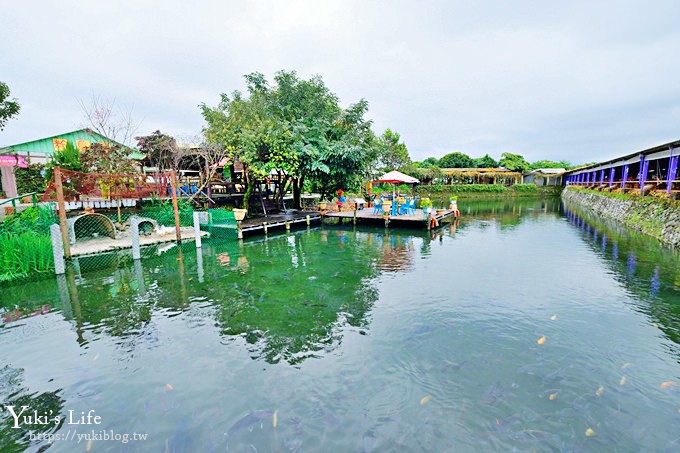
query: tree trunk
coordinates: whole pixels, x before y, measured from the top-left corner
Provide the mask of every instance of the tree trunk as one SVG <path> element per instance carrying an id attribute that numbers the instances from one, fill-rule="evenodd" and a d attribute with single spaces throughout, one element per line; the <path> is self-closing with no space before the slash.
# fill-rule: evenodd
<path id="1" fill-rule="evenodd" d="M 302 210 L 301 199 L 301 195 L 304 181 L 304 177 L 293 178 L 293 204 L 295 209 Z"/>
<path id="2" fill-rule="evenodd" d="M 247 169 L 244 165 L 244 173 L 246 181 L 247 187 L 243 200 L 243 209 L 246 209 L 246 212 L 249 208 L 249 198 L 253 190 L 255 184 L 254 183 L 254 179 L 250 178 L 250 176 L 247 171 Z"/>

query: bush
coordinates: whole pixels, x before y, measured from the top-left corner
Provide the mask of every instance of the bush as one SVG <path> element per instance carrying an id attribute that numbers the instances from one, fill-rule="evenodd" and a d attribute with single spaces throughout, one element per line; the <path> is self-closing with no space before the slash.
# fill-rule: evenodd
<path id="1" fill-rule="evenodd" d="M 152 205 L 143 207 L 143 216 L 151 218 L 157 221 L 160 225 L 167 226 L 173 226 L 175 223 L 173 205 L 171 200 L 167 200 L 156 202 Z M 180 226 L 193 226 L 193 215 L 194 209 L 192 204 L 183 200 L 178 200 L 178 207 L 180 222 Z"/>
<path id="2" fill-rule="evenodd" d="M 5 233 L 0 234 L 0 283 L 29 277 L 38 274 L 45 274 L 54 272 L 54 264 L 52 250 L 51 239 L 49 235 L 42 234 L 29 230 L 19 234 Z"/>
<path id="3" fill-rule="evenodd" d="M 522 193 L 537 192 L 537 186 L 534 184 L 515 184 L 510 187 L 510 188 L 516 192 Z"/>
<path id="4" fill-rule="evenodd" d="M 0 223 L 0 234 L 13 234 L 17 235 L 27 231 L 32 231 L 41 234 L 50 235 L 50 226 L 59 222 L 54 211 L 47 207 L 39 206 L 37 207 L 30 207 L 17 214 L 7 216 L 4 222 Z"/>

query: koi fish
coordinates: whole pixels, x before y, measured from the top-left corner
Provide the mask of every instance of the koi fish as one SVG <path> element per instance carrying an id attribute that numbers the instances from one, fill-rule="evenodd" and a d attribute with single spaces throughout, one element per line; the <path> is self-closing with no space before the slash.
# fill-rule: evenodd
<path id="1" fill-rule="evenodd" d="M 555 321 L 553 320 L 557 320 L 557 315 L 555 314 L 551 316 L 550 319 L 550 320 Z"/>
<path id="2" fill-rule="evenodd" d="M 174 387 L 170 384 L 169 383 L 165 385 L 166 390 L 170 391 L 174 390 Z"/>
<path id="3" fill-rule="evenodd" d="M 430 401 L 432 397 L 429 395 L 427 395 L 422 398 L 421 397 L 420 404 L 421 406 L 426 404 Z"/>
<path id="4" fill-rule="evenodd" d="M 597 397 L 601 397 L 603 394 L 605 390 L 606 389 L 602 386 L 600 386 L 595 393 L 595 394 Z"/>
<path id="5" fill-rule="evenodd" d="M 547 337 L 543 336 L 541 337 L 537 340 L 537 344 L 539 344 L 540 345 L 545 343 L 546 339 L 546 338 Z"/>
<path id="6" fill-rule="evenodd" d="M 231 426 L 227 432 L 228 435 L 231 435 L 240 430 L 246 428 L 253 426 L 257 423 L 269 418 L 273 418 L 274 412 L 267 410 L 259 410 L 250 413 L 242 417 L 238 420 Z"/>
<path id="7" fill-rule="evenodd" d="M 552 401 L 556 399 L 558 394 L 556 391 L 555 393 L 551 393 L 549 396 L 549 400 Z"/>
<path id="8" fill-rule="evenodd" d="M 665 381 L 660 384 L 660 386 L 662 389 L 666 389 L 672 387 L 676 385 L 676 382 L 674 381 Z"/>
<path id="9" fill-rule="evenodd" d="M 590 428 L 587 428 L 585 432 L 585 436 L 588 437 L 594 437 L 596 434 L 594 430 Z"/>
<path id="10" fill-rule="evenodd" d="M 621 386 L 624 386 L 625 385 L 627 381 L 626 376 L 622 376 L 619 383 L 620 383 Z"/>
<path id="11" fill-rule="evenodd" d="M 278 422 L 278 410 L 276 410 L 273 415 L 272 418 L 272 424 L 273 428 L 277 428 Z"/>

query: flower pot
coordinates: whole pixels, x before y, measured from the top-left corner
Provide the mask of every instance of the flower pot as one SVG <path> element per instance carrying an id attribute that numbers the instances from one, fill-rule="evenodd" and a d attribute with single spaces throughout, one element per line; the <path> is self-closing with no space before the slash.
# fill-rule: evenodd
<path id="1" fill-rule="evenodd" d="M 422 209 L 424 213 L 425 214 L 427 215 L 430 211 L 431 208 L 426 206 L 427 207 L 423 207 Z"/>
<path id="2" fill-rule="evenodd" d="M 245 209 L 234 208 L 233 210 L 235 218 L 238 221 L 243 221 L 248 211 Z"/>

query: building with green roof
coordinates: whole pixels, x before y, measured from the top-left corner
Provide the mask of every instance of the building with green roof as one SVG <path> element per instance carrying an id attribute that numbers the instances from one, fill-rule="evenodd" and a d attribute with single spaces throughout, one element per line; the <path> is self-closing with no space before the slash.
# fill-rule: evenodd
<path id="1" fill-rule="evenodd" d="M 64 149 L 69 142 L 82 152 L 94 143 L 106 143 L 125 146 L 111 139 L 89 129 L 77 130 L 31 141 L 8 146 L 0 147 L 0 198 L 3 194 L 9 198 L 17 196 L 16 182 L 13 171 L 17 167 L 26 167 L 28 163 L 37 163 L 46 164 L 53 153 Z M 134 150 L 130 158 L 142 160 L 145 155 Z"/>

